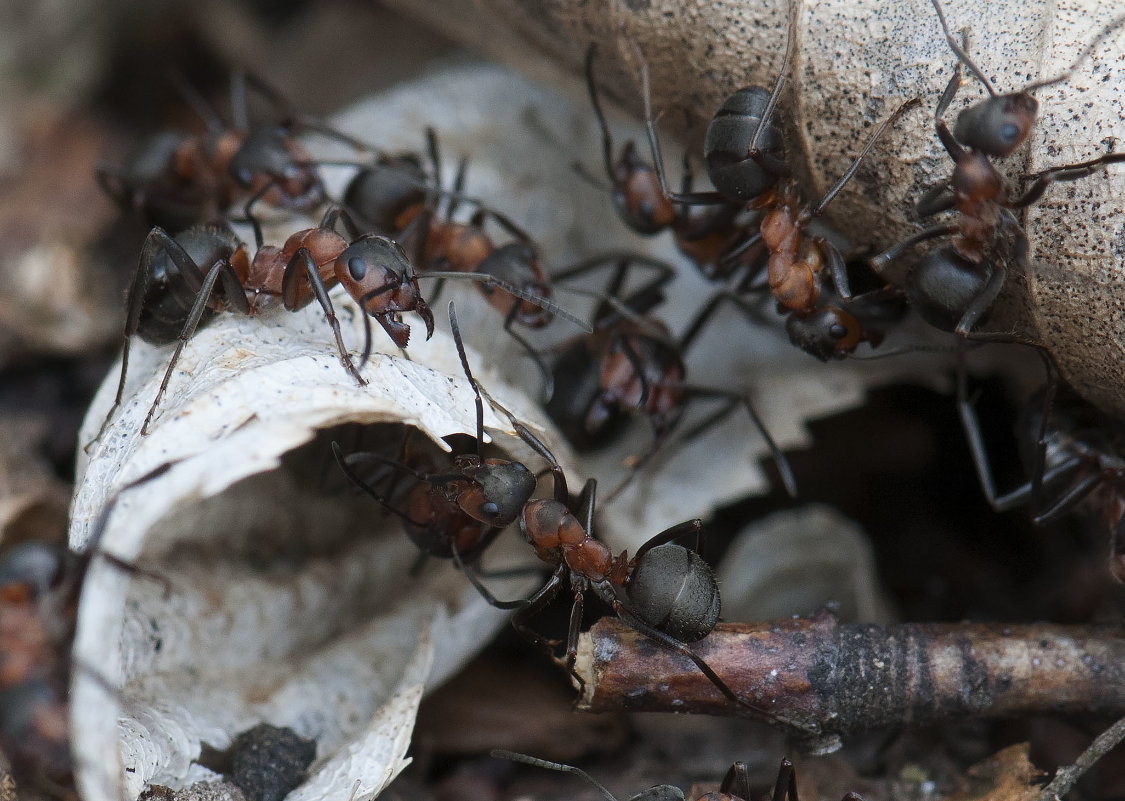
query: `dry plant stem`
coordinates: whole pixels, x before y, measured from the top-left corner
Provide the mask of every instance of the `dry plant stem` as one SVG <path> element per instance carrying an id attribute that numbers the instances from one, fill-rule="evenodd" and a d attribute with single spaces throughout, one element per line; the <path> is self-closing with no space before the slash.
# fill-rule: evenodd
<path id="1" fill-rule="evenodd" d="M 1073 765 L 1060 768 L 1053 779 L 1044 789 L 1040 797 L 1040 801 L 1055 801 L 1067 793 L 1073 786 L 1093 765 L 1119 745 L 1125 738 L 1125 718 L 1121 718 L 1095 739 L 1091 744 L 1078 758 Z"/>
<path id="2" fill-rule="evenodd" d="M 705 639 L 691 646 L 735 692 L 755 706 L 767 709 L 792 733 L 806 739 L 827 739 L 866 730 L 954 718 L 1010 716 L 1037 713 L 1122 715 L 1125 711 L 1125 627 L 966 624 L 839 625 L 829 613 L 812 617 L 751 624 L 721 624 Z M 586 685 L 577 707 L 588 712 L 616 710 L 686 712 L 731 716 L 751 716 L 747 709 L 731 705 L 693 664 L 614 620 L 604 618 L 582 637 L 576 669 Z"/>

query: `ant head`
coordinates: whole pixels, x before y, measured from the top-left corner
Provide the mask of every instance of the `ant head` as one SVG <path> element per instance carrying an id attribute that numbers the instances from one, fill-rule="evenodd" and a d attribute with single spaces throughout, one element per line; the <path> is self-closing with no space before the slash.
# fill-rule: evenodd
<path id="1" fill-rule="evenodd" d="M 779 174 L 764 168 L 751 152 L 751 145 L 757 137 L 756 151 L 780 162 L 784 159 L 784 145 L 781 131 L 768 119 L 763 119 L 771 97 L 770 92 L 759 86 L 751 86 L 736 91 L 725 100 L 709 124 L 705 135 L 704 152 L 709 177 L 716 190 L 725 197 L 743 200 L 750 200 L 760 195 L 779 181 Z"/>
<path id="2" fill-rule="evenodd" d="M 656 234 L 675 223 L 676 210 L 661 188 L 657 175 L 651 166 L 639 157 L 634 143 L 630 141 L 624 146 L 620 158 L 613 164 L 611 176 L 613 183 L 612 199 L 619 216 L 631 229 L 643 235 Z"/>
<path id="3" fill-rule="evenodd" d="M 311 157 L 284 126 L 273 126 L 258 130 L 247 136 L 242 145 L 230 160 L 227 171 L 242 187 L 258 192 L 270 182 L 277 184 L 291 205 L 295 203 L 298 210 L 317 205 L 322 199 L 323 192 L 318 174 L 310 162 Z"/>
<path id="4" fill-rule="evenodd" d="M 17 545 L 8 550 L 0 564 L 0 592 L 7 601 L 10 590 L 18 589 L 17 585 L 30 589 L 32 599 L 40 599 L 57 585 L 62 576 L 63 568 L 63 552 L 57 547 L 41 542 L 28 541 Z"/>
<path id="5" fill-rule="evenodd" d="M 791 343 L 824 362 L 834 359 L 842 359 L 851 354 L 864 338 L 862 326 L 856 318 L 848 312 L 833 306 L 824 306 L 807 315 L 795 313 L 790 314 L 786 322 L 786 329 Z"/>
<path id="6" fill-rule="evenodd" d="M 676 544 L 669 543 L 652 548 L 637 561 L 627 587 L 627 593 L 631 603 L 630 611 L 643 621 L 683 642 L 694 642 L 704 638 L 714 627 L 720 614 L 720 597 L 713 573 L 709 565 L 695 552 Z"/>
<path id="7" fill-rule="evenodd" d="M 464 512 L 479 521 L 498 528 L 506 527 L 515 521 L 535 490 L 537 482 L 535 475 L 521 463 L 489 458 L 483 462 L 474 456 L 458 457 L 464 472 L 473 482 L 473 487 L 459 495 L 458 504 Z"/>
<path id="8" fill-rule="evenodd" d="M 1039 103 L 1026 92 L 1010 94 L 993 96 L 960 112 L 955 125 L 954 134 L 957 140 L 967 147 L 995 157 L 1006 157 L 1016 150 L 1027 138 L 1035 122 Z"/>

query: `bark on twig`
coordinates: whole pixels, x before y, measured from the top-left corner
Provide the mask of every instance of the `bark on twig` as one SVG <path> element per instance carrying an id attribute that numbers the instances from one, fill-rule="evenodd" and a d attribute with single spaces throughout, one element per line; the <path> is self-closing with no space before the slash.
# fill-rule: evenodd
<path id="1" fill-rule="evenodd" d="M 812 617 L 753 624 L 720 624 L 707 638 L 691 646 L 747 704 L 770 711 L 772 723 L 807 741 L 807 746 L 820 751 L 835 750 L 842 735 L 884 727 L 956 718 L 1085 712 L 1110 716 L 1125 714 L 1125 627 L 1034 625 L 962 624 L 840 625 L 827 613 Z M 581 637 L 576 672 L 586 683 L 577 708 L 588 711 L 620 710 L 684 712 L 753 717 L 752 709 L 735 706 L 688 660 L 608 617 Z"/>

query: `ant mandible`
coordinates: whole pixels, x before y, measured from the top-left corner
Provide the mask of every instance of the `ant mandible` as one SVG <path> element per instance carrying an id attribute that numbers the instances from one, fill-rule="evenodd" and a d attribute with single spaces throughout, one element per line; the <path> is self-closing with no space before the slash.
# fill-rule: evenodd
<path id="1" fill-rule="evenodd" d="M 752 797 L 747 765 L 743 762 L 739 761 L 733 763 L 721 782 L 718 791 L 707 792 L 695 801 L 749 801 Z M 523 754 L 502 749 L 492 749 L 491 756 L 546 769 L 573 774 L 580 777 L 599 791 L 606 801 L 618 801 L 610 791 L 586 772 L 576 767 L 562 763 L 553 762 Z M 795 768 L 790 760 L 782 759 L 770 801 L 799 801 L 796 780 Z M 673 785 L 664 784 L 650 787 L 630 797 L 627 801 L 686 801 L 683 790 Z M 848 792 L 841 801 L 864 801 L 862 796 L 854 792 Z"/>
<path id="2" fill-rule="evenodd" d="M 1053 182 L 1077 180 L 1090 175 L 1104 165 L 1125 161 L 1125 153 L 1110 153 L 1088 161 L 1051 168 L 1034 175 L 1035 180 L 1022 196 L 1011 198 L 1001 176 L 989 157 L 1007 157 L 1026 141 L 1035 122 L 1039 106 L 1031 92 L 1067 80 L 1080 63 L 1090 56 L 1098 44 L 1125 22 L 1123 15 L 1107 25 L 1064 72 L 1053 78 L 1037 81 L 1014 93 L 999 94 L 950 31 L 939 1 L 932 0 L 947 41 L 959 61 L 935 111 L 935 132 L 955 166 L 948 184 L 930 189 L 916 205 L 922 217 L 953 209 L 960 214 L 956 222 L 925 229 L 870 259 L 870 264 L 877 273 L 913 246 L 930 239 L 952 235 L 951 242 L 928 252 L 907 274 L 905 292 L 922 317 L 936 327 L 978 340 L 1014 341 L 1035 344 L 1013 333 L 973 331 L 977 324 L 985 318 L 1001 292 L 1011 261 L 1022 274 L 1030 273 L 1027 236 L 1013 212 L 1037 202 Z M 942 118 L 962 83 L 962 66 L 966 67 L 988 92 L 989 98 L 960 112 L 952 132 Z M 1005 237 L 1010 239 L 1006 254 L 999 254 L 996 244 Z M 845 286 L 840 288 L 842 296 L 849 294 Z"/>
<path id="3" fill-rule="evenodd" d="M 608 443 L 618 425 L 631 414 L 646 417 L 653 431 L 653 445 L 644 455 L 631 461 L 628 477 L 609 494 L 614 498 L 650 459 L 658 453 L 679 426 L 691 401 L 702 399 L 721 399 L 725 405 L 684 436 L 687 440 L 720 421 L 741 404 L 769 448 L 789 495 L 796 496 L 796 482 L 786 457 L 773 440 L 746 394 L 687 383 L 684 353 L 700 329 L 689 330 L 682 339 L 674 339 L 664 324 L 649 312 L 664 300 L 663 287 L 675 276 L 672 266 L 632 254 L 620 255 L 605 294 L 609 298 L 618 298 L 631 268 L 642 266 L 656 271 L 653 277 L 616 304 L 601 303 L 594 317 L 594 333 L 564 347 L 554 365 L 555 384 L 560 387 L 545 408 L 578 450 L 590 450 Z M 588 262 L 553 276 L 557 281 L 583 273 L 602 264 L 601 260 Z"/>

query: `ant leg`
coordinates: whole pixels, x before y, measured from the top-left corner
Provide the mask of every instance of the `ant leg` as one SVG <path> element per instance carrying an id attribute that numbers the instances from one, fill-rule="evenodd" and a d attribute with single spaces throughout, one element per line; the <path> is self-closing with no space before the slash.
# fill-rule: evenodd
<path id="1" fill-rule="evenodd" d="M 921 198 L 915 205 L 915 211 L 921 217 L 928 217 L 953 208 L 956 201 L 955 195 L 947 186 L 939 185 L 926 191 Z"/>
<path id="2" fill-rule="evenodd" d="M 587 481 L 578 497 L 574 508 L 581 511 L 584 524 L 584 531 L 589 532 L 593 531 L 594 520 L 593 520 L 596 503 L 597 481 L 594 477 L 587 480 Z"/>
<path id="3" fill-rule="evenodd" d="M 475 574 L 470 566 L 465 564 L 458 550 L 454 546 L 451 550 L 451 555 L 457 569 L 463 573 L 472 585 L 488 604 L 498 609 L 505 610 L 519 609 L 527 605 L 529 599 L 519 599 L 508 601 L 498 600 L 483 584 Z"/>
<path id="4" fill-rule="evenodd" d="M 1031 496 L 1032 485 L 1027 483 L 1004 495 L 998 494 L 983 439 L 982 433 L 972 400 L 968 396 L 968 375 L 962 358 L 958 369 L 957 404 L 962 425 L 980 485 L 991 507 L 997 512 L 1004 512 L 1028 501 Z"/>
<path id="5" fill-rule="evenodd" d="M 1037 525 L 1046 525 L 1052 523 L 1068 511 L 1072 509 L 1101 485 L 1104 481 L 1101 473 L 1096 470 L 1077 482 L 1060 498 L 1050 507 L 1040 514 L 1036 515 L 1033 519 Z"/>
<path id="6" fill-rule="evenodd" d="M 679 523 L 652 537 L 639 547 L 633 557 L 634 562 L 639 561 L 643 555 L 653 548 L 669 543 L 686 536 L 694 534 L 695 540 L 693 550 L 702 557 L 705 539 L 703 522 L 699 518 Z"/>
<path id="7" fill-rule="evenodd" d="M 782 720 L 766 709 L 741 698 L 725 683 L 711 667 L 686 644 L 644 622 L 630 612 L 623 601 L 617 597 L 613 597 L 611 605 L 620 619 L 640 634 L 689 659 L 727 699 L 738 706 L 745 708 L 762 717 L 790 726 L 791 722 Z M 614 585 L 613 590 L 615 594 L 619 591 Z"/>
<path id="8" fill-rule="evenodd" d="M 613 182 L 613 145 L 611 133 L 600 103 L 594 77 L 594 65 L 597 49 L 596 44 L 591 44 L 587 52 L 585 62 L 585 75 L 587 87 L 595 118 L 601 134 L 603 154 L 603 164 L 607 178 Z"/>
<path id="9" fill-rule="evenodd" d="M 887 266 L 908 250 L 916 245 L 928 240 L 956 233 L 958 229 L 957 225 L 947 224 L 926 229 L 913 235 L 878 254 L 867 259 L 867 263 L 876 274 L 882 276 Z"/>
<path id="10" fill-rule="evenodd" d="M 585 692 L 585 681 L 575 670 L 578 642 L 580 636 L 584 605 L 583 590 L 575 590 L 573 603 L 570 614 L 565 654 L 565 666 L 568 674 L 576 680 L 579 685 L 579 692 Z"/>
<path id="11" fill-rule="evenodd" d="M 1121 162 L 1125 161 L 1125 152 L 1107 154 L 1097 158 L 1084 162 L 1052 168 L 1037 174 L 1037 179 L 1027 191 L 1018 199 L 1007 204 L 1009 208 L 1024 208 L 1040 199 L 1050 184 L 1056 181 L 1071 181 L 1080 179 L 1096 172 L 1101 165 Z"/>
<path id="12" fill-rule="evenodd" d="M 710 299 L 708 299 L 687 327 L 679 339 L 678 344 L 681 355 L 684 355 L 715 313 L 724 303 L 728 302 L 736 306 L 753 323 L 758 325 L 771 326 L 771 320 L 764 316 L 762 311 L 740 294 L 730 289 L 725 289 L 715 293 Z"/>
<path id="13" fill-rule="evenodd" d="M 850 180 L 886 129 L 893 124 L 910 109 L 921 105 L 921 98 L 915 97 L 904 102 L 886 119 L 879 126 L 868 140 L 859 154 L 850 166 L 823 198 L 810 206 L 809 211 L 813 216 L 819 216 Z"/>
<path id="14" fill-rule="evenodd" d="M 582 778 L 599 790 L 606 801 L 617 801 L 611 792 L 587 773 L 579 768 L 561 763 L 553 762 L 502 749 L 494 749 L 490 751 L 490 756 L 522 763 L 546 769 L 575 774 Z"/>
<path id="15" fill-rule="evenodd" d="M 477 454 L 483 463 L 484 457 L 484 404 L 480 388 L 472 373 L 470 368 L 464 343 L 457 321 L 454 303 L 451 301 L 448 308 L 451 330 L 460 362 L 464 373 L 475 395 L 476 428 L 475 435 L 477 446 Z"/>
<path id="16" fill-rule="evenodd" d="M 516 331 L 513 327 L 519 310 L 519 304 L 514 304 L 506 316 L 502 329 L 517 342 L 527 355 L 535 364 L 543 379 L 542 400 L 543 405 L 549 403 L 554 393 L 554 377 L 551 371 L 539 353 L 528 340 Z"/>
<path id="17" fill-rule="evenodd" d="M 797 498 L 797 489 L 795 476 L 785 454 L 775 442 L 757 413 L 748 395 L 728 391 L 709 388 L 687 386 L 684 393 L 697 397 L 712 397 L 727 398 L 730 405 L 695 426 L 683 435 L 682 441 L 698 435 L 727 416 L 736 404 L 741 403 L 748 413 L 752 422 L 767 446 L 778 470 L 782 483 L 790 497 Z"/>
<path id="18" fill-rule="evenodd" d="M 656 127 L 656 123 L 652 115 L 650 85 L 647 61 L 636 42 L 630 39 L 631 44 L 639 61 L 646 128 L 654 167 L 662 192 L 672 203 L 694 205 L 717 205 L 729 203 L 730 200 L 717 192 L 692 193 L 682 194 L 671 191 L 665 174 L 664 163 Z"/>
<path id="19" fill-rule="evenodd" d="M 563 585 L 563 577 L 567 571 L 567 566 L 563 563 L 556 568 L 543 587 L 531 596 L 523 606 L 516 611 L 512 617 L 512 625 L 522 637 L 534 646 L 546 651 L 555 660 L 553 647 L 558 643 L 542 636 L 526 625 L 526 621 L 547 606 L 557 595 Z"/>
<path id="20" fill-rule="evenodd" d="M 186 343 L 195 332 L 210 299 L 211 294 L 218 280 L 222 277 L 227 300 L 237 304 L 240 299 L 242 304 L 236 306 L 237 311 L 248 313 L 249 308 L 240 280 L 228 261 L 222 260 L 212 265 L 205 278 L 178 338 L 178 344 L 170 360 L 155 398 L 146 416 L 141 428 L 142 435 L 147 435 L 149 424 L 168 385 L 176 364 Z"/>
<path id="21" fill-rule="evenodd" d="M 954 330 L 961 337 L 969 338 L 973 327 L 984 313 L 992 306 L 1002 289 L 1006 276 L 1006 270 L 998 267 L 993 269 L 992 274 L 984 287 L 972 300 Z M 973 334 L 972 338 L 987 338 L 990 334 Z M 1010 337 L 1006 333 L 1004 337 Z"/>
<path id="22" fill-rule="evenodd" d="M 284 302 L 286 309 L 295 310 L 299 285 L 297 281 L 302 269 L 315 296 L 325 314 L 335 338 L 341 360 L 349 373 L 356 379 L 360 386 L 364 386 L 368 383 L 361 375 L 352 360 L 344 343 L 340 324 L 322 277 L 308 249 L 303 247 L 298 249 L 286 266 L 282 282 Z"/>
<path id="23" fill-rule="evenodd" d="M 516 297 L 529 302 L 575 325 L 586 333 L 593 333 L 592 326 L 556 303 L 540 295 L 529 292 L 490 274 L 474 272 L 470 273 L 450 271 L 432 271 L 416 275 L 415 279 L 446 279 L 475 281 L 484 285 L 500 289 Z"/>
<path id="24" fill-rule="evenodd" d="M 771 801 L 799 801 L 797 788 L 795 767 L 789 759 L 783 759 L 780 766 L 772 795 Z"/>
<path id="25" fill-rule="evenodd" d="M 751 792 L 747 767 L 743 761 L 735 761 L 720 784 L 720 793 L 726 794 L 742 799 L 751 799 Z"/>

